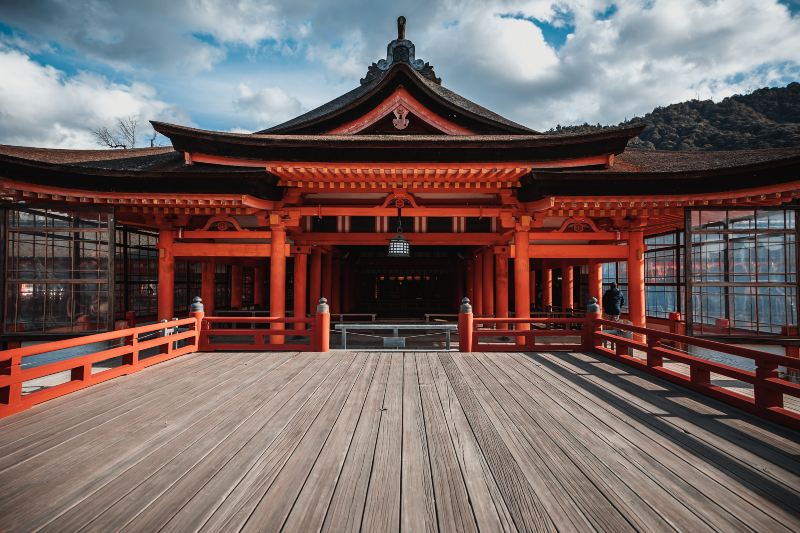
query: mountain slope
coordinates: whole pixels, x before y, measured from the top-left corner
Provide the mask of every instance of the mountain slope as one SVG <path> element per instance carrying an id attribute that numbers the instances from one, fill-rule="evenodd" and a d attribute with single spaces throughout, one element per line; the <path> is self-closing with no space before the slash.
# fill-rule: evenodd
<path id="1" fill-rule="evenodd" d="M 637 123 L 648 124 L 641 136 L 631 141 L 629 147 L 664 150 L 730 150 L 764 148 L 775 148 L 800 146 L 800 83 L 794 82 L 783 88 L 763 88 L 746 95 L 735 95 L 716 103 L 710 100 L 693 100 L 657 108 L 642 117 L 636 117 L 618 125 L 625 126 Z M 585 124 L 581 126 L 556 127 L 551 133 L 575 133 L 603 129 L 601 125 L 593 126 Z"/>

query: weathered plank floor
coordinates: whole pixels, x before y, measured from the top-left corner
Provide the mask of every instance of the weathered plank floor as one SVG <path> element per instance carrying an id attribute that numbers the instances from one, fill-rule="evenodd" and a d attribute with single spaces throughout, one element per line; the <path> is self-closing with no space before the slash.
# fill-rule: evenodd
<path id="1" fill-rule="evenodd" d="M 0 422 L 0 531 L 237 531 L 436 531 L 508 530 L 613 531 L 800 531 L 800 435 L 590 354 L 433 354 L 332 352 L 325 354 L 194 354 L 50 402 Z"/>

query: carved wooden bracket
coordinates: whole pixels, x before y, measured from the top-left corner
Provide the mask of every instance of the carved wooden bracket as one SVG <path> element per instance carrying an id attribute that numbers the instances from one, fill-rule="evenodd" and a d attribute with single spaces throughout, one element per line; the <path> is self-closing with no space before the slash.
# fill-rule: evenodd
<path id="1" fill-rule="evenodd" d="M 597 232 L 601 231 L 591 218 L 583 217 L 570 217 L 565 220 L 556 232 L 563 233 L 571 228 L 571 231 L 579 233 L 588 230 L 591 232 Z"/>
<path id="2" fill-rule="evenodd" d="M 235 218 L 227 216 L 215 216 L 210 218 L 202 229 L 204 231 L 218 231 L 222 232 L 229 231 L 245 231 Z"/>

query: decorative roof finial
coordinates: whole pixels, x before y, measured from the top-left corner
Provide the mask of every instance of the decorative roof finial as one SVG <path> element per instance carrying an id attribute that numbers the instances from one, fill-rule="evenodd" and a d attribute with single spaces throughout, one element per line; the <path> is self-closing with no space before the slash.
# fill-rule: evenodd
<path id="1" fill-rule="evenodd" d="M 441 84 L 441 79 L 436 76 L 432 66 L 428 63 L 420 59 L 415 59 L 415 46 L 411 41 L 407 40 L 405 35 L 406 19 L 404 16 L 399 16 L 397 20 L 397 25 L 398 37 L 387 45 L 387 57 L 371 65 L 368 69 L 367 75 L 360 81 L 363 86 L 381 77 L 395 65 L 401 63 L 406 64 L 434 83 Z"/>

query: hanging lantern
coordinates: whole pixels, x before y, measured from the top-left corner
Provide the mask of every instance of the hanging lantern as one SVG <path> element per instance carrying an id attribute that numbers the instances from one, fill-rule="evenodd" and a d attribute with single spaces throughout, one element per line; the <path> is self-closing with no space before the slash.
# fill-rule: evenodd
<path id="1" fill-rule="evenodd" d="M 397 235 L 389 240 L 388 257 L 410 257 L 410 244 L 408 240 L 402 236 L 401 205 L 398 205 L 398 218 Z"/>
<path id="2" fill-rule="evenodd" d="M 408 240 L 398 233 L 398 235 L 389 240 L 388 257 L 410 257 L 410 244 Z"/>

